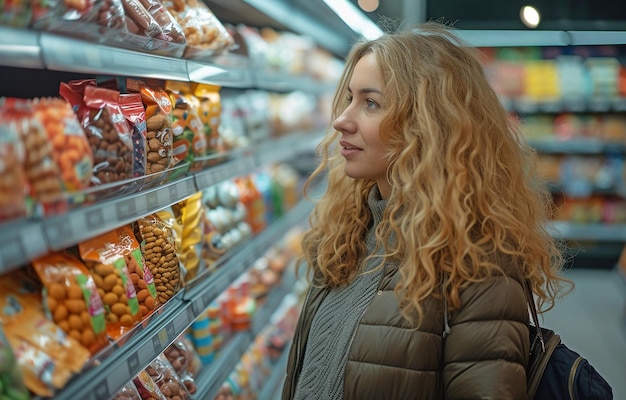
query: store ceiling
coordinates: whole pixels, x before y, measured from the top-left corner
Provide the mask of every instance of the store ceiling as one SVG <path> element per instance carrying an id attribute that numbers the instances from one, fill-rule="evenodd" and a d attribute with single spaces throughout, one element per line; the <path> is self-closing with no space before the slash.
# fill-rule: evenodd
<path id="1" fill-rule="evenodd" d="M 435 0 L 381 0 L 377 11 L 365 14 L 376 23 L 387 20 L 387 26 L 396 26 L 401 23 L 410 23 L 433 19 L 442 19 L 460 29 L 526 29 L 519 19 L 519 10 L 523 5 L 532 4 L 539 8 L 543 19 L 537 30 L 626 30 L 626 1 L 617 0 Z M 321 45 L 340 57 L 345 55 L 357 36 L 322 0 L 207 0 L 208 4 L 222 22 L 233 24 L 241 23 L 256 27 L 269 27 L 279 30 L 286 30 L 310 36 Z M 358 0 L 350 0 L 356 5 Z"/>

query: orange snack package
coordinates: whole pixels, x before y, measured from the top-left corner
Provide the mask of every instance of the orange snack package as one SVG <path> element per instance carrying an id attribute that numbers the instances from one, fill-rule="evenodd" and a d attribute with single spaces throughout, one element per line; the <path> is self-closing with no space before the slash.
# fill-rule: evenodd
<path id="1" fill-rule="evenodd" d="M 152 273 L 146 264 L 139 244 L 130 226 L 124 226 L 116 230 L 116 232 L 122 243 L 129 243 L 128 249 L 125 253 L 125 257 L 130 279 L 134 285 L 142 317 L 145 318 L 157 309 L 160 304 Z"/>
<path id="2" fill-rule="evenodd" d="M 137 81 L 127 82 L 129 92 L 140 92 L 145 109 L 146 131 L 146 162 L 145 171 L 146 175 L 157 173 L 167 170 L 173 166 L 172 149 L 173 144 L 172 127 L 172 106 L 171 101 L 168 95 L 163 89 L 146 85 L 145 82 Z"/>
<path id="3" fill-rule="evenodd" d="M 108 345 L 104 307 L 94 280 L 82 262 L 69 254 L 61 252 L 54 252 L 32 261 L 32 265 L 45 287 L 44 292 L 44 307 L 51 318 L 64 332 L 77 340 L 93 354 L 94 354 Z"/>
<path id="4" fill-rule="evenodd" d="M 205 84 L 199 84 L 193 83 L 193 92 L 196 98 L 199 102 L 199 116 L 203 124 L 204 129 L 207 142 L 207 154 L 213 154 L 224 150 L 220 148 L 219 129 L 222 109 L 220 91 L 220 86 Z"/>
<path id="5" fill-rule="evenodd" d="M 33 109 L 35 117 L 40 121 L 53 147 L 52 154 L 59 168 L 65 191 L 75 191 L 83 189 L 89 186 L 92 174 L 92 170 L 94 161 L 92 152 L 84 132 L 70 104 L 62 98 L 41 98 L 33 100 Z"/>
<path id="6" fill-rule="evenodd" d="M 182 284 L 180 263 L 177 255 L 175 239 L 172 229 L 164 223 L 162 219 L 156 214 L 151 215 L 138 220 L 136 225 L 137 237 L 141 242 L 141 250 L 144 257 L 145 261 L 153 276 L 156 289 L 160 303 L 164 304 L 180 290 Z"/>
<path id="7" fill-rule="evenodd" d="M 115 340 L 119 338 L 134 326 L 141 321 L 141 313 L 134 285 L 131 280 L 124 255 L 130 250 L 130 240 L 121 241 L 116 231 L 111 231 L 78 244 L 80 256 L 92 275 L 98 291 L 104 303 L 107 332 L 110 337 Z"/>
<path id="8" fill-rule="evenodd" d="M 26 203 L 26 175 L 23 167 L 25 155 L 24 147 L 18 135 L 18 131 L 16 125 L 10 125 L 0 133 L 0 222 L 26 216 L 27 212 Z M 5 121 L 9 120 L 10 108 L 0 107 L 0 123 L 5 126 Z"/>
<path id="9" fill-rule="evenodd" d="M 56 390 L 63 388 L 67 382 L 85 366 L 90 356 L 89 351 L 73 338 L 67 335 L 55 324 L 45 316 L 42 306 L 40 289 L 22 270 L 14 273 L 5 274 L 0 279 L 0 322 L 7 338 L 14 352 L 15 357 L 21 370 L 25 385 L 34 393 L 41 396 L 52 396 Z"/>

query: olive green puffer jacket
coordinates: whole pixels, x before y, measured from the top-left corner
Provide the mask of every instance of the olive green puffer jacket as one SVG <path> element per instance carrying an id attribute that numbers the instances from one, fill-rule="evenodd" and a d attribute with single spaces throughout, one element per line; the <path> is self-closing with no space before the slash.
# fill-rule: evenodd
<path id="1" fill-rule="evenodd" d="M 424 303 L 425 317 L 421 327 L 415 330 L 401 317 L 397 298 L 393 290 L 400 276 L 396 265 L 387 264 L 377 292 L 361 320 L 350 347 L 345 373 L 344 398 L 357 400 L 376 399 L 504 399 L 509 400 L 526 399 L 526 378 L 525 369 L 529 356 L 529 340 L 527 302 L 522 285 L 515 279 L 500 275 L 470 286 L 461 293 L 462 310 L 449 313 L 449 332 L 443 340 L 445 326 L 442 301 L 431 298 Z M 327 290 L 311 287 L 307 295 L 290 350 L 282 400 L 292 399 L 299 374 L 308 335 L 315 312 L 326 295 Z"/>

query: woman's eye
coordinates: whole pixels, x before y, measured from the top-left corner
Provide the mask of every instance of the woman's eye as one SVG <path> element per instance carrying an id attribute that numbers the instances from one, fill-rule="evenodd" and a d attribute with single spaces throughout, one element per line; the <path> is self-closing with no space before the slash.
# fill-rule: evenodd
<path id="1" fill-rule="evenodd" d="M 366 99 L 366 105 L 368 109 L 374 109 L 378 107 L 378 103 L 371 99 Z"/>

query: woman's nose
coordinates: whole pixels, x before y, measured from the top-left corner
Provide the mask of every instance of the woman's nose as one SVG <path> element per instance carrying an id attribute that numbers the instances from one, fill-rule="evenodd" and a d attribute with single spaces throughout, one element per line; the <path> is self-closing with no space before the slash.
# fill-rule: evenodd
<path id="1" fill-rule="evenodd" d="M 333 128 L 338 131 L 344 133 L 354 133 L 356 130 L 356 125 L 353 120 L 349 116 L 346 109 L 333 123 Z"/>

